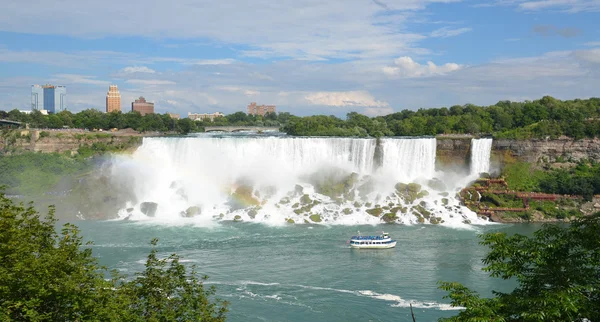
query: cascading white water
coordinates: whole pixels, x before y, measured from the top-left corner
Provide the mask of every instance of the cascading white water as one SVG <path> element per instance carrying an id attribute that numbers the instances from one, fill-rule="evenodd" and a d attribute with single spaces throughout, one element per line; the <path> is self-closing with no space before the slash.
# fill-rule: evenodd
<path id="1" fill-rule="evenodd" d="M 489 173 L 490 169 L 490 159 L 492 144 L 492 138 L 484 138 L 480 139 L 472 139 L 471 144 L 471 152 L 470 175 L 478 175 L 481 173 Z"/>
<path id="2" fill-rule="evenodd" d="M 121 218 L 147 219 L 141 203 L 150 202 L 158 205 L 153 220 L 181 221 L 191 207 L 201 210 L 194 220 L 238 220 L 274 223 L 295 222 L 320 222 L 346 224 L 381 223 L 383 213 L 391 211 L 398 214 L 397 222 L 409 223 L 424 222 L 422 217 L 437 216 L 441 221 L 459 223 L 463 221 L 478 222 L 478 216 L 460 205 L 454 197 L 456 190 L 423 192 L 413 192 L 406 189 L 396 191 L 395 184 L 417 182 L 426 185 L 435 175 L 436 138 L 404 139 L 381 139 L 381 159 L 376 161 L 377 140 L 373 139 L 335 138 L 243 137 L 200 137 L 179 138 L 145 138 L 141 147 L 129 158 L 122 158 L 113 163 L 112 176 L 132 190 L 136 198 L 126 205 L 119 214 Z M 419 209 L 419 215 L 413 216 L 410 209 Z M 382 212 L 375 217 L 372 209 L 378 209 Z"/>
<path id="3" fill-rule="evenodd" d="M 381 140 L 383 150 L 382 167 L 383 171 L 392 171 L 396 180 L 402 180 L 409 182 L 419 178 L 425 179 L 429 179 L 433 178 L 435 172 L 436 142 L 436 138 L 400 139 L 393 139 L 387 138 Z"/>

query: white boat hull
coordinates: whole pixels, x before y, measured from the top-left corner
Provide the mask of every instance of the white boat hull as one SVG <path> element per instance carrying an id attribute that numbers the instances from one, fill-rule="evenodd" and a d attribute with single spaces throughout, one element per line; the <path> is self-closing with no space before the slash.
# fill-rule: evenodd
<path id="1" fill-rule="evenodd" d="M 397 242 L 393 241 L 394 242 L 383 244 L 350 244 L 351 249 L 352 248 L 359 249 L 386 249 L 393 248 L 395 247 Z"/>

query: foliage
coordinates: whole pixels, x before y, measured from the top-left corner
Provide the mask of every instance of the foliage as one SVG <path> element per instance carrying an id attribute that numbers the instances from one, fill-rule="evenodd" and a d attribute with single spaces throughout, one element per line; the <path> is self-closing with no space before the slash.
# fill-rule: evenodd
<path id="1" fill-rule="evenodd" d="M 563 135 L 577 139 L 600 136 L 600 99 L 596 98 L 581 100 L 562 101 L 546 96 L 539 100 L 520 102 L 501 101 L 494 105 L 485 107 L 469 104 L 462 106 L 422 109 L 415 111 L 405 110 L 384 116 L 369 118 L 354 112 L 348 114 L 345 121 L 332 116 L 292 117 L 284 128 L 285 132 L 293 135 L 342 136 L 369 136 L 373 137 L 388 136 L 425 136 L 445 134 L 492 134 L 498 138 L 522 139 L 543 138 L 556 138 Z"/>
<path id="2" fill-rule="evenodd" d="M 514 280 L 519 284 L 511 293 L 493 292 L 494 298 L 483 298 L 459 283 L 449 282 L 440 282 L 440 288 L 450 293 L 445 297 L 452 300 L 452 305 L 466 308 L 455 317 L 439 319 L 442 321 L 584 321 L 584 319 L 595 321 L 600 319 L 600 235 L 600 213 L 572 222 L 569 227 L 552 224 L 546 224 L 531 237 L 520 235 L 508 236 L 504 233 L 489 233 L 481 236 L 481 244 L 490 248 L 488 255 L 482 260 L 486 266 L 483 270 L 489 272 L 491 277 L 499 277 L 505 280 Z"/>
<path id="3" fill-rule="evenodd" d="M 100 267 L 88 244 L 84 244 L 77 227 L 69 224 L 64 225 L 60 234 L 55 231 L 54 209 L 50 208 L 48 215 L 44 219 L 30 206 L 17 205 L 0 192 L 0 290 L 0 320 L 7 321 L 224 321 L 228 303 L 213 298 L 215 293 L 214 287 L 205 288 L 203 282 L 207 277 L 198 278 L 194 267 L 190 272 L 181 264 L 176 254 L 164 259 L 158 259 L 157 240 L 152 241 L 153 248 L 146 262 L 146 269 L 131 280 L 113 271 L 111 279 L 105 280 L 106 268 Z"/>
<path id="4" fill-rule="evenodd" d="M 591 201 L 595 194 L 600 194 L 600 163 L 581 161 L 574 168 L 568 169 L 551 169 L 547 171 L 537 170 L 532 169 L 531 164 L 524 162 L 518 162 L 506 165 L 503 171 L 503 175 L 511 190 L 540 192 L 547 193 L 583 196 L 585 200 Z"/>
<path id="5" fill-rule="evenodd" d="M 48 191 L 54 187 L 61 179 L 87 171 L 91 165 L 89 161 L 56 153 L 41 153 L 28 152 L 21 154 L 0 156 L 0 185 L 4 185 L 9 186 L 12 192 L 29 195 L 38 195 Z"/>

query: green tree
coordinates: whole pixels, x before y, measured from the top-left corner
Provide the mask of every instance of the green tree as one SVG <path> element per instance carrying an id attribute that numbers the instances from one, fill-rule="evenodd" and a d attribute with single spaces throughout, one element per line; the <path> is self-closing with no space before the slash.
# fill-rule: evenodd
<path id="1" fill-rule="evenodd" d="M 452 305 L 466 308 L 455 317 L 439 319 L 442 321 L 582 321 L 586 319 L 592 321 L 600 320 L 600 252 L 600 213 L 572 222 L 568 228 L 555 224 L 546 224 L 531 237 L 517 234 L 509 237 L 504 233 L 489 233 L 482 236 L 481 244 L 490 248 L 488 255 L 483 259 L 484 269 L 493 277 L 499 277 L 505 280 L 514 280 L 519 284 L 511 293 L 493 292 L 494 298 L 483 298 L 459 283 L 447 282 L 440 282 L 440 288 L 450 293 L 446 297 L 452 299 Z"/>
<path id="2" fill-rule="evenodd" d="M 0 321 L 216 321 L 224 321 L 228 303 L 213 298 L 215 293 L 214 287 L 205 288 L 203 282 L 207 277 L 199 278 L 194 266 L 189 273 L 175 254 L 160 260 L 156 248 L 157 240 L 152 241 L 153 248 L 148 257 L 145 270 L 137 274 L 133 280 L 112 271 L 112 279 L 106 280 L 106 269 L 99 266 L 88 244 L 84 244 L 76 226 L 68 224 L 64 225 L 60 234 L 55 231 L 56 220 L 52 206 L 46 217 L 42 217 L 33 208 L 15 204 L 0 191 L 0 282 Z"/>

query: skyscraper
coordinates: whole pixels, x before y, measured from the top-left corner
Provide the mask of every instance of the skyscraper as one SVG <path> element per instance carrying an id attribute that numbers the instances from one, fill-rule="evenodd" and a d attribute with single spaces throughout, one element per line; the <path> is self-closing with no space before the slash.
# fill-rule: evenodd
<path id="1" fill-rule="evenodd" d="M 106 113 L 109 113 L 115 111 L 121 111 L 121 96 L 119 91 L 117 87 L 117 85 L 109 85 L 109 90 L 106 97 Z"/>
<path id="2" fill-rule="evenodd" d="M 41 85 L 32 85 L 31 88 L 31 109 L 41 111 L 39 110 L 44 110 L 44 95 L 43 97 L 44 91 Z"/>
<path id="3" fill-rule="evenodd" d="M 132 102 L 132 111 L 137 111 L 143 116 L 147 114 L 148 114 L 154 113 L 154 103 L 148 102 L 146 100 L 143 96 L 140 96 L 139 99 L 135 100 L 135 102 Z"/>
<path id="4" fill-rule="evenodd" d="M 67 92 L 65 86 L 57 86 L 46 84 L 48 85 L 32 85 L 31 92 L 31 102 L 32 110 L 38 110 L 40 111 L 45 110 L 49 113 L 56 113 L 67 109 L 66 96 Z"/>

